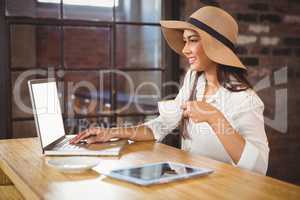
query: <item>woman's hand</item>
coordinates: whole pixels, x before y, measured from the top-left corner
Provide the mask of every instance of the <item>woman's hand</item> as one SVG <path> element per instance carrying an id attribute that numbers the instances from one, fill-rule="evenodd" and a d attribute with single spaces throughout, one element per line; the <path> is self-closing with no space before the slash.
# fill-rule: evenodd
<path id="1" fill-rule="evenodd" d="M 191 120 L 195 123 L 206 122 L 210 123 L 218 119 L 221 114 L 221 112 L 213 106 L 210 104 L 203 101 L 189 101 L 184 104 L 180 107 L 183 109 L 183 117 L 187 118 L 191 118 Z"/>
<path id="2" fill-rule="evenodd" d="M 83 140 L 86 140 L 87 143 L 90 144 L 98 142 L 106 142 L 115 137 L 115 136 L 112 131 L 113 130 L 106 128 L 105 128 L 95 127 L 87 129 L 80 133 L 70 141 L 70 144 L 76 144 Z"/>

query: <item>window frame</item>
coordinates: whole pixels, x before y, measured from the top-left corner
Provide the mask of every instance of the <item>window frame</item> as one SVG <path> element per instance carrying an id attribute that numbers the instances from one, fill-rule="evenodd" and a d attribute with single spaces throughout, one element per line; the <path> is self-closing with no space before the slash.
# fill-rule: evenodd
<path id="1" fill-rule="evenodd" d="M 140 22 L 116 21 L 116 10 L 113 6 L 113 21 L 95 21 L 79 20 L 63 19 L 63 5 L 61 0 L 60 2 L 60 18 L 35 18 L 16 16 L 5 16 L 5 2 L 2 11 L 6 29 L 8 35 L 3 34 L 1 38 L 7 38 L 5 46 L 8 47 L 8 55 L 2 54 L 6 57 L 8 62 L 6 66 L 7 71 L 1 74 L 7 78 L 11 79 L 12 72 L 19 72 L 29 70 L 22 68 L 12 68 L 10 61 L 11 57 L 10 53 L 11 51 L 10 34 L 10 27 L 14 25 L 30 25 L 37 26 L 41 25 L 48 26 L 58 26 L 60 33 L 60 68 L 54 69 L 57 70 L 74 71 L 79 70 L 90 71 L 88 70 L 94 71 L 95 69 L 81 69 L 83 68 L 75 69 L 65 68 L 64 63 L 64 26 L 85 27 L 109 27 L 111 31 L 111 51 L 110 49 L 111 64 L 109 68 L 105 68 L 97 69 L 98 70 L 117 69 L 125 72 L 130 71 L 161 71 L 161 81 L 162 85 L 165 81 L 174 80 L 179 80 L 173 76 L 176 71 L 176 66 L 180 66 L 177 58 L 176 60 L 176 55 L 170 51 L 170 49 L 166 47 L 166 41 L 165 43 L 162 37 L 162 55 L 163 60 L 161 68 L 117 68 L 116 63 L 116 25 L 143 26 L 160 26 L 160 23 L 144 22 Z M 33 120 L 33 117 L 23 118 L 12 118 L 11 109 L 12 104 L 11 101 L 12 97 L 11 96 L 12 87 L 9 80 L 6 84 L 6 91 L 2 91 L 9 97 L 5 99 L 9 105 L 6 112 L 8 121 L 9 127 L 2 128 L 3 124 L 0 130 L 6 129 L 9 134 L 4 136 L 4 138 L 12 138 L 12 121 L 20 121 Z M 101 114 L 85 116 L 77 116 L 76 119 L 84 118 L 89 119 L 87 118 L 109 117 L 111 120 L 111 125 L 116 124 L 118 117 L 126 117 L 130 116 L 137 117 L 143 116 L 145 117 L 159 114 L 156 112 L 151 113 L 132 113 L 120 114 L 116 113 L 112 114 Z M 172 17 L 174 14 L 174 6 L 171 5 L 177 5 L 176 3 L 172 3 L 172 0 L 162 0 L 161 11 L 162 18 Z M 112 110 L 117 110 L 117 93 L 116 89 L 117 85 L 117 80 L 114 75 L 111 75 L 110 80 L 111 100 Z M 161 91 L 162 97 L 175 92 L 174 90 L 161 87 Z M 42 69 L 38 66 L 29 69 Z M 64 115 L 64 121 L 70 117 Z M 66 109 L 65 100 L 63 108 Z M 176 16 L 180 16 L 178 12 Z M 177 6 L 177 12 L 179 6 Z"/>

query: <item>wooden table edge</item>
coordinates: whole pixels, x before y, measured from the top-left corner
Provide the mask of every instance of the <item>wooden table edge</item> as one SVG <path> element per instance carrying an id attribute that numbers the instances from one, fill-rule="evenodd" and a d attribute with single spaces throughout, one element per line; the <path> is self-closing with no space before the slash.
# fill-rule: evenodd
<path id="1" fill-rule="evenodd" d="M 18 174 L 8 165 L 4 159 L 0 157 L 0 167 L 5 174 L 11 181 L 15 186 L 15 187 L 21 194 L 25 199 L 34 200 L 42 199 L 29 187 L 29 184 L 28 184 L 22 180 Z"/>

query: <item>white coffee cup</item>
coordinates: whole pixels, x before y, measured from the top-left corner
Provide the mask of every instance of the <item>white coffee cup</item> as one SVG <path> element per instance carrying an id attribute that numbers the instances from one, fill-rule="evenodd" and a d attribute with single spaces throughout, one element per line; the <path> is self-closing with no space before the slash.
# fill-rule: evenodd
<path id="1" fill-rule="evenodd" d="M 181 117 L 182 113 L 181 105 L 176 101 L 174 100 L 169 100 L 165 101 L 159 101 L 158 103 L 158 107 L 160 115 L 161 116 L 164 118 L 169 119 L 180 117 Z"/>

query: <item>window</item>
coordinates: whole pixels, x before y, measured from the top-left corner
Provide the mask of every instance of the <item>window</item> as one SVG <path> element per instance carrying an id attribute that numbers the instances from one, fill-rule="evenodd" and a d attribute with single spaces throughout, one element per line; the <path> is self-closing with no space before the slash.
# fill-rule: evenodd
<path id="1" fill-rule="evenodd" d="M 119 1 L 117 0 L 113 1 L 115 0 L 63 0 L 64 4 L 69 5 L 85 6 L 98 7 L 118 7 L 119 3 Z M 60 0 L 38 0 L 38 2 L 43 3 L 52 3 L 59 4 L 60 2 Z"/>
<path id="2" fill-rule="evenodd" d="M 163 0 L 62 0 L 6 0 L 6 17 L 10 32 L 9 42 L 10 56 L 10 66 L 12 105 L 12 111 L 13 137 L 35 136 L 35 131 L 27 84 L 27 80 L 34 78 L 54 77 L 58 80 L 59 94 L 61 99 L 66 129 L 68 133 L 74 133 L 85 128 L 90 125 L 110 126 L 134 125 L 157 116 L 156 102 L 164 96 L 162 87 L 166 70 L 165 62 L 163 54 L 162 37 L 159 24 L 163 11 Z M 26 135 L 22 135 L 22 130 L 26 130 Z"/>

